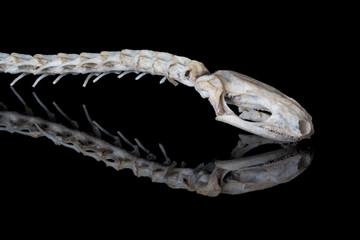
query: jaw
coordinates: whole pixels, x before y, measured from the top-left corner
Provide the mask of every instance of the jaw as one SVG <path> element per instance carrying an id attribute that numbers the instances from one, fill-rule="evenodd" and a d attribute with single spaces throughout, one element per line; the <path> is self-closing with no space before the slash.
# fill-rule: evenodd
<path id="1" fill-rule="evenodd" d="M 231 114 L 229 115 L 221 115 L 216 117 L 216 120 L 223 122 L 246 131 L 260 136 L 278 141 L 287 142 L 295 142 L 300 140 L 304 138 L 304 136 L 299 135 L 301 136 L 290 135 L 290 134 L 283 131 L 284 130 L 277 129 L 272 126 L 268 126 L 264 124 L 257 122 L 249 122 L 241 119 L 237 116 L 235 114 Z"/>
<path id="2" fill-rule="evenodd" d="M 277 106 L 272 106 L 263 100 L 258 101 L 263 97 L 255 97 L 256 101 L 253 101 L 254 97 L 227 98 L 226 95 L 222 95 L 220 99 L 222 103 L 220 106 L 225 110 L 220 112 L 215 119 L 257 135 L 279 141 L 290 142 L 294 142 L 299 141 L 305 138 L 309 138 L 313 133 L 313 127 L 310 115 L 302 108 L 293 104 L 291 109 L 284 102 L 286 96 L 278 99 Z M 236 108 L 229 108 L 232 106 Z M 236 101 L 240 99 L 242 101 Z"/>
<path id="3" fill-rule="evenodd" d="M 290 103 L 291 109 L 289 106 L 290 99 L 286 96 L 272 96 L 273 100 L 277 104 L 269 104 L 270 100 L 263 96 L 240 94 L 235 97 L 228 94 L 221 94 L 220 99 L 221 104 L 217 105 L 225 110 L 219 111 L 216 120 L 223 122 L 257 135 L 258 135 L 278 141 L 291 142 L 301 141 L 299 140 L 310 137 L 313 133 L 313 128 L 310 115 L 299 105 Z"/>

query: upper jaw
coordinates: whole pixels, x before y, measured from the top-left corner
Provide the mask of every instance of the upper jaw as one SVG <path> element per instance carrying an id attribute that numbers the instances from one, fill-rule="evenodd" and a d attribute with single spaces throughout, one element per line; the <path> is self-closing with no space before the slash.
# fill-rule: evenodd
<path id="1" fill-rule="evenodd" d="M 305 110 L 297 109 L 295 114 L 290 113 L 290 109 L 282 112 L 283 113 L 279 113 L 276 108 L 268 105 L 260 105 L 238 104 L 237 106 L 239 110 L 233 109 L 229 111 L 228 105 L 222 105 L 228 110 L 224 111 L 218 111 L 219 113 L 216 119 L 255 134 L 268 138 L 280 141 L 291 142 L 299 141 L 305 138 L 309 138 L 313 133 L 313 126 L 311 121 L 311 117 Z"/>
<path id="2" fill-rule="evenodd" d="M 235 114 L 223 114 L 217 116 L 216 119 L 217 120 L 239 128 L 251 133 L 267 138 L 283 142 L 296 142 L 306 137 L 302 135 L 295 135 L 291 133 L 286 132 L 282 129 L 275 127 L 269 124 L 265 124 L 262 122 L 248 122 L 241 119 Z"/>
<path id="3" fill-rule="evenodd" d="M 287 142 L 294 142 L 299 141 L 305 138 L 309 138 L 314 133 L 311 117 L 296 101 L 279 92 L 263 91 L 262 94 L 250 93 L 238 93 L 238 95 L 230 94 L 225 90 L 221 97 L 222 105 L 219 106 L 226 108 L 226 111 L 217 111 L 224 114 L 221 115 L 234 115 L 234 117 L 219 116 L 220 114 L 218 114 L 217 119 L 219 120 L 243 129 L 247 131 L 264 137 Z M 235 107 L 230 110 L 231 104 Z"/>

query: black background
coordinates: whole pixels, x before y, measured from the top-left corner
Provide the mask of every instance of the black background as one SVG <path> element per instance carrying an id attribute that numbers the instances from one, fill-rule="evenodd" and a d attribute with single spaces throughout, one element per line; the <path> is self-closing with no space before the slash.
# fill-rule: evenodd
<path id="1" fill-rule="evenodd" d="M 125 49 L 147 49 L 167 52 L 203 62 L 210 72 L 218 70 L 233 70 L 250 76 L 273 86 L 299 102 L 313 117 L 315 133 L 310 140 L 305 140 L 314 150 L 314 157 L 310 167 L 291 182 L 268 189 L 236 196 L 222 195 L 215 198 L 206 197 L 184 190 L 174 190 L 163 184 L 151 183 L 150 178 L 136 178 L 130 170 L 115 171 L 96 161 L 54 144 L 46 139 L 34 139 L 5 132 L 0 133 L 2 156 L 1 168 L 2 210 L 9 226 L 34 222 L 35 217 L 40 219 L 38 223 L 57 233 L 69 228 L 77 228 L 79 222 L 86 220 L 96 226 L 101 223 L 109 224 L 110 231 L 121 232 L 129 226 L 139 226 L 133 234 L 155 222 L 148 235 L 156 236 L 166 228 L 188 236 L 190 230 L 199 230 L 202 234 L 215 232 L 234 233 L 238 236 L 250 232 L 256 236 L 260 232 L 251 230 L 248 225 L 258 229 L 270 228 L 269 236 L 281 236 L 280 229 L 291 228 L 295 233 L 310 236 L 310 229 L 317 229 L 320 234 L 337 230 L 319 227 L 323 222 L 336 224 L 342 219 L 336 214 L 348 212 L 334 200 L 340 193 L 345 199 L 347 194 L 338 187 L 343 184 L 336 177 L 335 153 L 336 143 L 329 145 L 326 141 L 332 141 L 328 126 L 324 122 L 329 109 L 324 109 L 323 86 L 327 81 L 323 74 L 328 71 L 329 65 L 324 66 L 324 61 L 331 56 L 329 50 L 330 29 L 335 29 L 337 22 L 328 6 L 265 6 L 248 9 L 232 5 L 201 7 L 177 3 L 169 8 L 155 11 L 146 8 L 124 7 L 114 10 L 110 4 L 104 8 L 86 10 L 77 8 L 51 6 L 49 11 L 22 15 L 21 21 L 13 25 L 6 25 L 1 37 L 1 52 L 40 53 L 45 54 L 114 51 Z M 241 131 L 214 120 L 212 106 L 192 89 L 185 86 L 174 87 L 168 83 L 158 85 L 159 77 L 147 76 L 138 81 L 133 81 L 135 74 L 119 80 L 112 74 L 105 76 L 98 84 L 91 84 L 86 88 L 81 87 L 84 76 L 68 76 L 54 86 L 47 77 L 36 87 L 35 92 L 48 104 L 54 101 L 66 109 L 66 113 L 76 119 L 83 117 L 81 104 L 86 104 L 92 118 L 113 131 L 121 130 L 129 138 L 138 138 L 150 149 L 157 149 L 157 143 L 161 142 L 166 148 L 170 157 L 176 160 L 197 163 L 215 158 L 225 158 L 230 150 L 236 145 L 238 135 Z M 31 85 L 35 79 L 32 75 L 23 79 L 15 86 L 24 99 L 34 104 Z M 18 109 L 23 109 L 21 103 L 7 89 L 2 91 L 1 101 Z M 1 73 L 1 88 L 5 89 L 15 76 Z M 90 231 L 88 226 L 83 231 Z"/>

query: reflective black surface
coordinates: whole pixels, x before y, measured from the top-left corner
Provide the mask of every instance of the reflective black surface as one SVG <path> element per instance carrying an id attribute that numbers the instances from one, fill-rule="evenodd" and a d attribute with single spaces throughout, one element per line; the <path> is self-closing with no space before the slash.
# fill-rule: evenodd
<path id="1" fill-rule="evenodd" d="M 130 130 L 138 127 L 132 124 L 113 130 L 108 130 L 115 118 L 120 117 L 116 122 L 131 117 L 126 111 L 119 115 L 114 111 L 109 111 L 108 115 L 100 116 L 101 123 L 92 117 L 97 115 L 90 112 L 94 107 L 85 103 L 77 105 L 71 94 L 66 94 L 67 101 L 60 99 L 56 101 L 47 99 L 54 97 L 45 91 L 46 98 L 41 99 L 34 88 L 21 89 L 30 92 L 22 94 L 14 87 L 3 86 L 2 90 L 7 98 L 9 105 L 1 101 L 0 124 L 0 130 L 36 138 L 43 137 L 47 138 L 58 145 L 72 149 L 86 156 L 90 156 L 117 170 L 126 169 L 131 169 L 136 176 L 141 177 L 147 176 L 151 178 L 153 182 L 164 183 L 175 189 L 184 189 L 208 196 L 216 196 L 222 193 L 235 195 L 268 188 L 291 180 L 304 171 L 311 163 L 313 154 L 311 147 L 302 144 L 277 142 L 250 134 L 239 134 L 239 140 L 217 134 L 206 122 L 196 125 L 184 136 L 170 131 L 170 135 L 163 139 L 165 146 L 172 141 L 180 148 L 171 148 L 171 152 L 167 153 L 163 144 L 158 144 L 163 159 L 143 145 L 138 137 L 128 139 L 119 129 Z M 145 117 L 141 114 L 136 115 L 140 124 L 147 125 L 150 129 L 157 118 L 161 121 L 162 116 L 167 115 L 172 111 L 166 111 L 150 118 Z M 160 123 L 161 128 L 157 135 L 161 134 L 164 128 L 186 127 L 192 124 L 180 121 L 176 117 L 172 117 L 171 123 Z M 199 138 L 192 151 L 188 148 L 181 147 L 182 143 L 188 144 L 195 135 Z M 98 100 L 96 106 L 108 104 L 112 106 L 126 104 L 126 100 L 118 103 L 113 101 L 108 103 Z M 206 126 L 211 136 L 203 139 L 200 132 Z M 135 90 L 136 102 L 143 102 L 141 91 Z M 230 153 L 224 155 L 224 144 L 232 145 L 233 149 Z M 172 161 L 168 154 L 180 156 L 183 151 L 187 156 Z M 41 147 L 39 151 L 47 152 L 49 158 L 59 158 Z M 158 107 L 155 103 L 148 107 L 156 113 Z M 198 113 L 194 110 L 190 119 L 197 119 Z M 70 115 L 82 113 L 83 117 L 77 119 Z M 264 145 L 271 145 L 269 149 L 256 150 Z M 212 151 L 208 150 L 209 140 L 213 143 Z M 21 144 L 14 144 L 13 149 L 21 148 Z M 12 109 L 12 105 L 18 105 L 19 110 Z M 130 153 L 129 157 L 121 157 L 124 153 Z M 100 139 L 106 142 L 96 144 Z M 86 94 L 81 100 L 86 102 Z M 70 77 L 74 82 L 77 77 Z M 156 144 L 149 142 L 152 146 Z"/>
<path id="2" fill-rule="evenodd" d="M 0 111 L 0 130 L 36 138 L 43 137 L 47 138 L 57 145 L 72 149 L 79 153 L 93 158 L 116 170 L 131 169 L 136 177 L 149 177 L 153 183 L 163 183 L 174 189 L 185 189 L 202 195 L 214 197 L 222 193 L 234 195 L 265 189 L 290 181 L 304 171 L 310 164 L 312 160 L 312 149 L 298 144 L 287 144 L 267 139 L 254 135 L 239 134 L 239 139 L 238 143 L 231 153 L 230 160 L 223 159 L 203 162 L 195 167 L 187 167 L 186 160 L 179 163 L 170 159 L 163 145 L 158 144 L 163 156 L 162 160 L 148 149 L 136 138 L 132 141 L 128 139 L 119 131 L 114 135 L 89 117 L 86 105 L 83 105 L 84 113 L 93 129 L 93 133 L 87 133 L 79 130 L 79 122 L 71 119 L 56 103 L 52 103 L 62 116 L 69 121 L 71 128 L 55 122 L 56 115 L 52 113 L 34 92 L 34 96 L 41 107 L 45 110 L 51 121 L 34 116 L 34 111 L 29 107 L 16 90 L 12 88 L 13 92 L 24 105 L 27 115 L 7 110 L 6 105 L 2 104 L 4 110 Z M 263 153 L 248 154 L 263 145 L 273 145 L 274 149 L 268 150 Z M 102 134 L 108 135 L 113 141 L 103 141 Z"/>
<path id="3" fill-rule="evenodd" d="M 341 158 L 335 156 L 337 144 L 330 133 L 337 130 L 326 123 L 325 99 L 321 97 L 325 90 L 316 83 L 328 84 L 321 77 L 320 57 L 325 51 L 322 46 L 322 41 L 317 40 L 317 30 L 305 27 L 300 23 L 290 28 L 286 26 L 277 28 L 275 23 L 266 27 L 242 29 L 243 25 L 232 25 L 228 22 L 207 30 L 190 31 L 185 23 L 177 25 L 176 30 L 155 36 L 150 30 L 129 31 L 131 27 L 103 35 L 99 32 L 81 31 L 70 34 L 61 34 L 57 31 L 32 41 L 4 41 L 0 51 L 8 52 L 53 54 L 59 52 L 97 52 L 105 50 L 134 49 L 147 49 L 170 52 L 203 62 L 210 72 L 222 69 L 229 69 L 248 75 L 273 86 L 299 102 L 313 117 L 315 133 L 310 140 L 304 140 L 300 144 L 313 150 L 313 159 L 307 169 L 289 182 L 259 191 L 236 195 L 221 194 L 214 199 L 181 189 L 173 189 L 164 184 L 152 183 L 150 179 L 135 177 L 131 170 L 116 171 L 102 163 L 61 146 L 57 146 L 45 138 L 36 139 L 6 132 L 0 132 L 0 138 L 2 154 L 1 178 L 4 209 L 9 208 L 16 212 L 16 216 L 30 220 L 37 214 L 46 219 L 54 219 L 58 216 L 90 218 L 97 214 L 104 217 L 115 216 L 119 219 L 132 219 L 142 226 L 155 217 L 159 228 L 153 228 L 157 233 L 165 223 L 169 229 L 188 229 L 176 232 L 194 230 L 200 222 L 208 226 L 200 229 L 216 229 L 221 224 L 225 232 L 235 232 L 238 238 L 245 230 L 241 226 L 245 224 L 261 229 L 275 220 L 270 236 L 278 236 L 282 225 L 296 225 L 293 232 L 307 234 L 306 227 L 317 226 L 315 222 L 340 211 L 333 198 L 343 194 L 340 186 L 348 183 L 336 178 Z M 120 81 L 112 74 L 106 76 L 97 83 L 82 87 L 85 76 L 66 76 L 56 85 L 52 85 L 51 77 L 43 79 L 34 90 L 31 86 L 36 78 L 28 75 L 14 86 L 17 91 L 36 115 L 45 119 L 50 118 L 36 100 L 32 92 L 53 112 L 58 122 L 70 127 L 71 123 L 56 110 L 53 101 L 72 119 L 77 121 L 81 130 L 91 133 L 93 129 L 86 118 L 83 108 L 84 103 L 92 119 L 112 133 L 119 130 L 129 139 L 137 138 L 157 156 L 163 156 L 157 144 L 163 143 L 169 157 L 180 165 L 185 160 L 188 167 L 194 168 L 205 162 L 230 159 L 231 152 L 238 143 L 238 135 L 246 133 L 225 124 L 215 121 L 212 106 L 191 88 L 184 86 L 175 87 L 167 83 L 159 85 L 160 78 L 145 75 L 140 81 L 134 81 L 135 75 L 129 75 Z M 28 111 L 10 89 L 9 84 L 16 76 L 0 74 L 0 100 L 11 110 L 24 114 Z M 265 145 L 248 153 L 255 155 L 270 151 L 275 146 Z M 243 31 L 242 35 L 229 34 L 235 30 Z M 306 224 L 298 219 L 313 220 L 311 224 Z M 187 221 L 176 220 L 179 216 L 186 217 Z M 108 141 L 112 141 L 111 137 L 101 134 Z M 124 209 L 130 209 L 128 214 L 124 213 Z M 330 202 L 331 208 L 325 205 Z"/>

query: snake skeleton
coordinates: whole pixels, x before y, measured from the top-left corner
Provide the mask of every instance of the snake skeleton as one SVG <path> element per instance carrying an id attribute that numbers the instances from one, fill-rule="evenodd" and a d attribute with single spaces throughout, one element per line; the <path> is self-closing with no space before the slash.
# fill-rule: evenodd
<path id="1" fill-rule="evenodd" d="M 96 82 L 104 76 L 111 73 L 118 74 L 118 79 L 131 72 L 140 74 L 134 79 L 138 80 L 146 74 L 162 76 L 161 83 L 167 80 L 176 85 L 180 83 L 193 88 L 204 98 L 208 98 L 215 111 L 216 120 L 223 122 L 257 135 L 279 141 L 290 142 L 295 142 L 305 138 L 309 138 L 314 132 L 311 116 L 299 103 L 269 85 L 234 71 L 221 70 L 211 74 L 201 62 L 163 52 L 159 52 L 147 50 L 126 50 L 114 52 L 108 51 L 97 53 L 68 54 L 62 53 L 54 55 L 47 55 L 37 54 L 33 56 L 15 53 L 9 54 L 0 52 L 0 72 L 15 74 L 19 74 L 11 84 L 11 87 L 28 74 L 39 75 L 33 84 L 34 88 L 43 78 L 53 75 L 58 75 L 53 82 L 55 84 L 63 77 L 68 74 L 88 74 L 83 85 L 86 86 L 89 80 L 94 77 L 93 82 Z M 233 110 L 228 105 L 234 105 L 238 112 Z"/>

